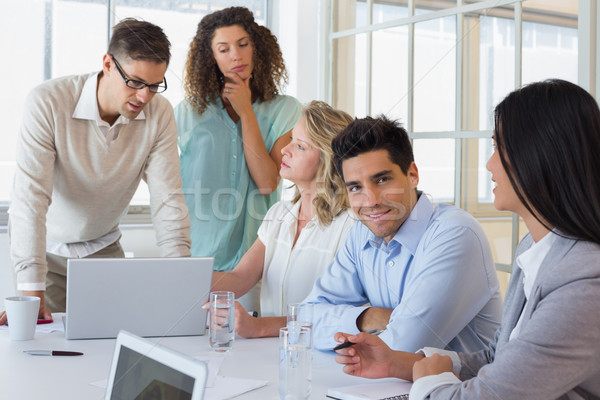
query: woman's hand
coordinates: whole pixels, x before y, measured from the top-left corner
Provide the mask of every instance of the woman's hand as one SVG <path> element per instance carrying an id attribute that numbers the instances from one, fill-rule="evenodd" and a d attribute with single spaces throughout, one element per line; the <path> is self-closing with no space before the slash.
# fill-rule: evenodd
<path id="1" fill-rule="evenodd" d="M 237 115 L 241 118 L 246 113 L 252 111 L 252 95 L 250 87 L 250 77 L 244 80 L 236 73 L 228 72 L 224 74 L 225 82 L 222 92 L 222 98 L 232 106 Z"/>
<path id="2" fill-rule="evenodd" d="M 246 338 L 260 337 L 260 319 L 255 317 L 251 316 L 240 303 L 236 301 L 235 304 L 235 332 L 240 336 Z"/>
<path id="3" fill-rule="evenodd" d="M 261 195 L 268 195 L 277 189 L 279 182 L 279 169 L 281 162 L 281 148 L 289 142 L 289 136 L 284 135 L 277 140 L 270 150 L 266 147 L 252 104 L 252 93 L 250 87 L 250 77 L 243 79 L 236 73 L 224 72 L 225 81 L 222 93 L 223 101 L 227 108 L 227 112 L 234 122 L 240 121 L 242 130 L 242 137 L 245 159 L 251 176 Z"/>
<path id="4" fill-rule="evenodd" d="M 416 380 L 422 377 L 433 375 L 437 375 L 446 372 L 453 372 L 453 366 L 451 358 L 448 356 L 442 356 L 438 354 L 434 354 L 431 356 L 423 359 L 415 363 L 413 367 L 413 379 Z"/>

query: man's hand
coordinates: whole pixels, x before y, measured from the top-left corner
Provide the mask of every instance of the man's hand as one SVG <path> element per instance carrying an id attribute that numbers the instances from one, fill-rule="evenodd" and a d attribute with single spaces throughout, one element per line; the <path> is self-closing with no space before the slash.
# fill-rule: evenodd
<path id="1" fill-rule="evenodd" d="M 23 291 L 23 296 L 34 296 L 40 298 L 40 306 L 38 315 L 38 319 L 48 320 L 52 319 L 51 312 L 49 308 L 45 306 L 45 296 L 44 298 L 45 291 Z M 3 325 L 7 322 L 6 313 L 5 311 L 0 311 L 0 325 Z"/>
<path id="2" fill-rule="evenodd" d="M 413 367 L 413 379 L 416 380 L 422 377 L 433 375 L 437 375 L 446 372 L 453 372 L 453 366 L 451 358 L 448 356 L 442 356 L 438 354 L 434 354 L 431 356 L 423 359 L 415 363 Z"/>
<path id="3" fill-rule="evenodd" d="M 371 330 L 385 330 L 389 323 L 390 317 L 393 311 L 393 308 L 373 307 L 369 307 L 362 312 L 357 319 L 357 326 L 361 332 L 365 332 Z"/>
<path id="4" fill-rule="evenodd" d="M 335 359 L 336 362 L 344 365 L 343 370 L 346 374 L 368 378 L 381 378 L 391 376 L 390 371 L 392 351 L 381 339 L 374 335 L 363 333 L 355 335 L 337 332 L 334 337 L 337 342 L 342 343 L 349 341 L 356 344 L 344 349 L 338 350 Z"/>
<path id="5" fill-rule="evenodd" d="M 23 296 L 32 296 L 39 297 L 40 299 L 40 306 L 38 315 L 38 319 L 41 319 L 48 320 L 52 319 L 51 312 L 49 308 L 45 306 L 45 291 L 23 291 Z"/>
<path id="6" fill-rule="evenodd" d="M 374 378 L 395 377 L 407 380 L 412 380 L 412 371 L 414 363 L 423 358 L 423 355 L 392 350 L 378 336 L 369 334 L 363 332 L 356 335 L 351 335 L 344 333 L 336 333 L 334 338 L 337 342 L 342 343 L 349 341 L 356 344 L 344 349 L 339 350 L 334 360 L 338 363 L 344 365 L 343 370 L 346 374 L 368 378 Z"/>

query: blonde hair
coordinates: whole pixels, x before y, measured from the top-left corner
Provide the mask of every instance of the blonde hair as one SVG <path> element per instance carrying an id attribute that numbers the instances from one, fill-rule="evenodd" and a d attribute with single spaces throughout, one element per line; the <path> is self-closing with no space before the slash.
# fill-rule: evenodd
<path id="1" fill-rule="evenodd" d="M 316 176 L 316 197 L 313 201 L 317 218 L 320 225 L 328 226 L 334 218 L 349 207 L 347 196 L 344 183 L 336 171 L 333 161 L 333 153 L 331 147 L 331 143 L 334 137 L 346 127 L 354 119 L 344 111 L 334 109 L 326 103 L 321 101 L 312 101 L 302 109 L 302 115 L 305 119 L 305 130 L 308 138 L 319 152 L 319 165 Z M 292 203 L 296 203 L 300 198 L 300 193 L 297 187 Z"/>

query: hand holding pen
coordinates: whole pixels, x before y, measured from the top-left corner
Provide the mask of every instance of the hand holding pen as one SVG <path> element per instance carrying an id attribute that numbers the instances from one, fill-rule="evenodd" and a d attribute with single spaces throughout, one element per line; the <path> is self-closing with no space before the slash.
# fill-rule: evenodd
<path id="1" fill-rule="evenodd" d="M 355 335 L 340 332 L 335 334 L 334 339 L 346 347 L 336 350 L 335 362 L 344 365 L 343 370 L 347 374 L 369 378 L 379 378 L 393 376 L 390 368 L 394 366 L 393 359 L 395 352 L 388 347 L 383 340 L 374 334 L 369 334 L 365 331 Z M 377 331 L 373 333 L 381 333 Z"/>
<path id="2" fill-rule="evenodd" d="M 346 336 L 346 341 L 338 345 L 334 348 L 333 347 L 333 351 L 337 351 L 351 346 L 355 344 L 355 342 L 348 340 L 348 336 Z M 376 329 L 372 329 L 365 332 L 364 333 L 377 336 L 378 335 L 384 331 L 382 330 Z M 336 340 L 339 341 L 338 339 L 338 335 L 336 335 Z"/>

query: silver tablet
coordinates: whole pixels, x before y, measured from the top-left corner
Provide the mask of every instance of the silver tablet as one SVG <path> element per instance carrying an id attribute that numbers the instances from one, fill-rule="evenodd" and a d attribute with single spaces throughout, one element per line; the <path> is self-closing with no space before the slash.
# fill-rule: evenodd
<path id="1" fill-rule="evenodd" d="M 117 337 L 106 393 L 105 400 L 134 400 L 153 399 L 186 400 L 202 400 L 208 372 L 206 364 L 198 360 L 122 330 Z"/>

